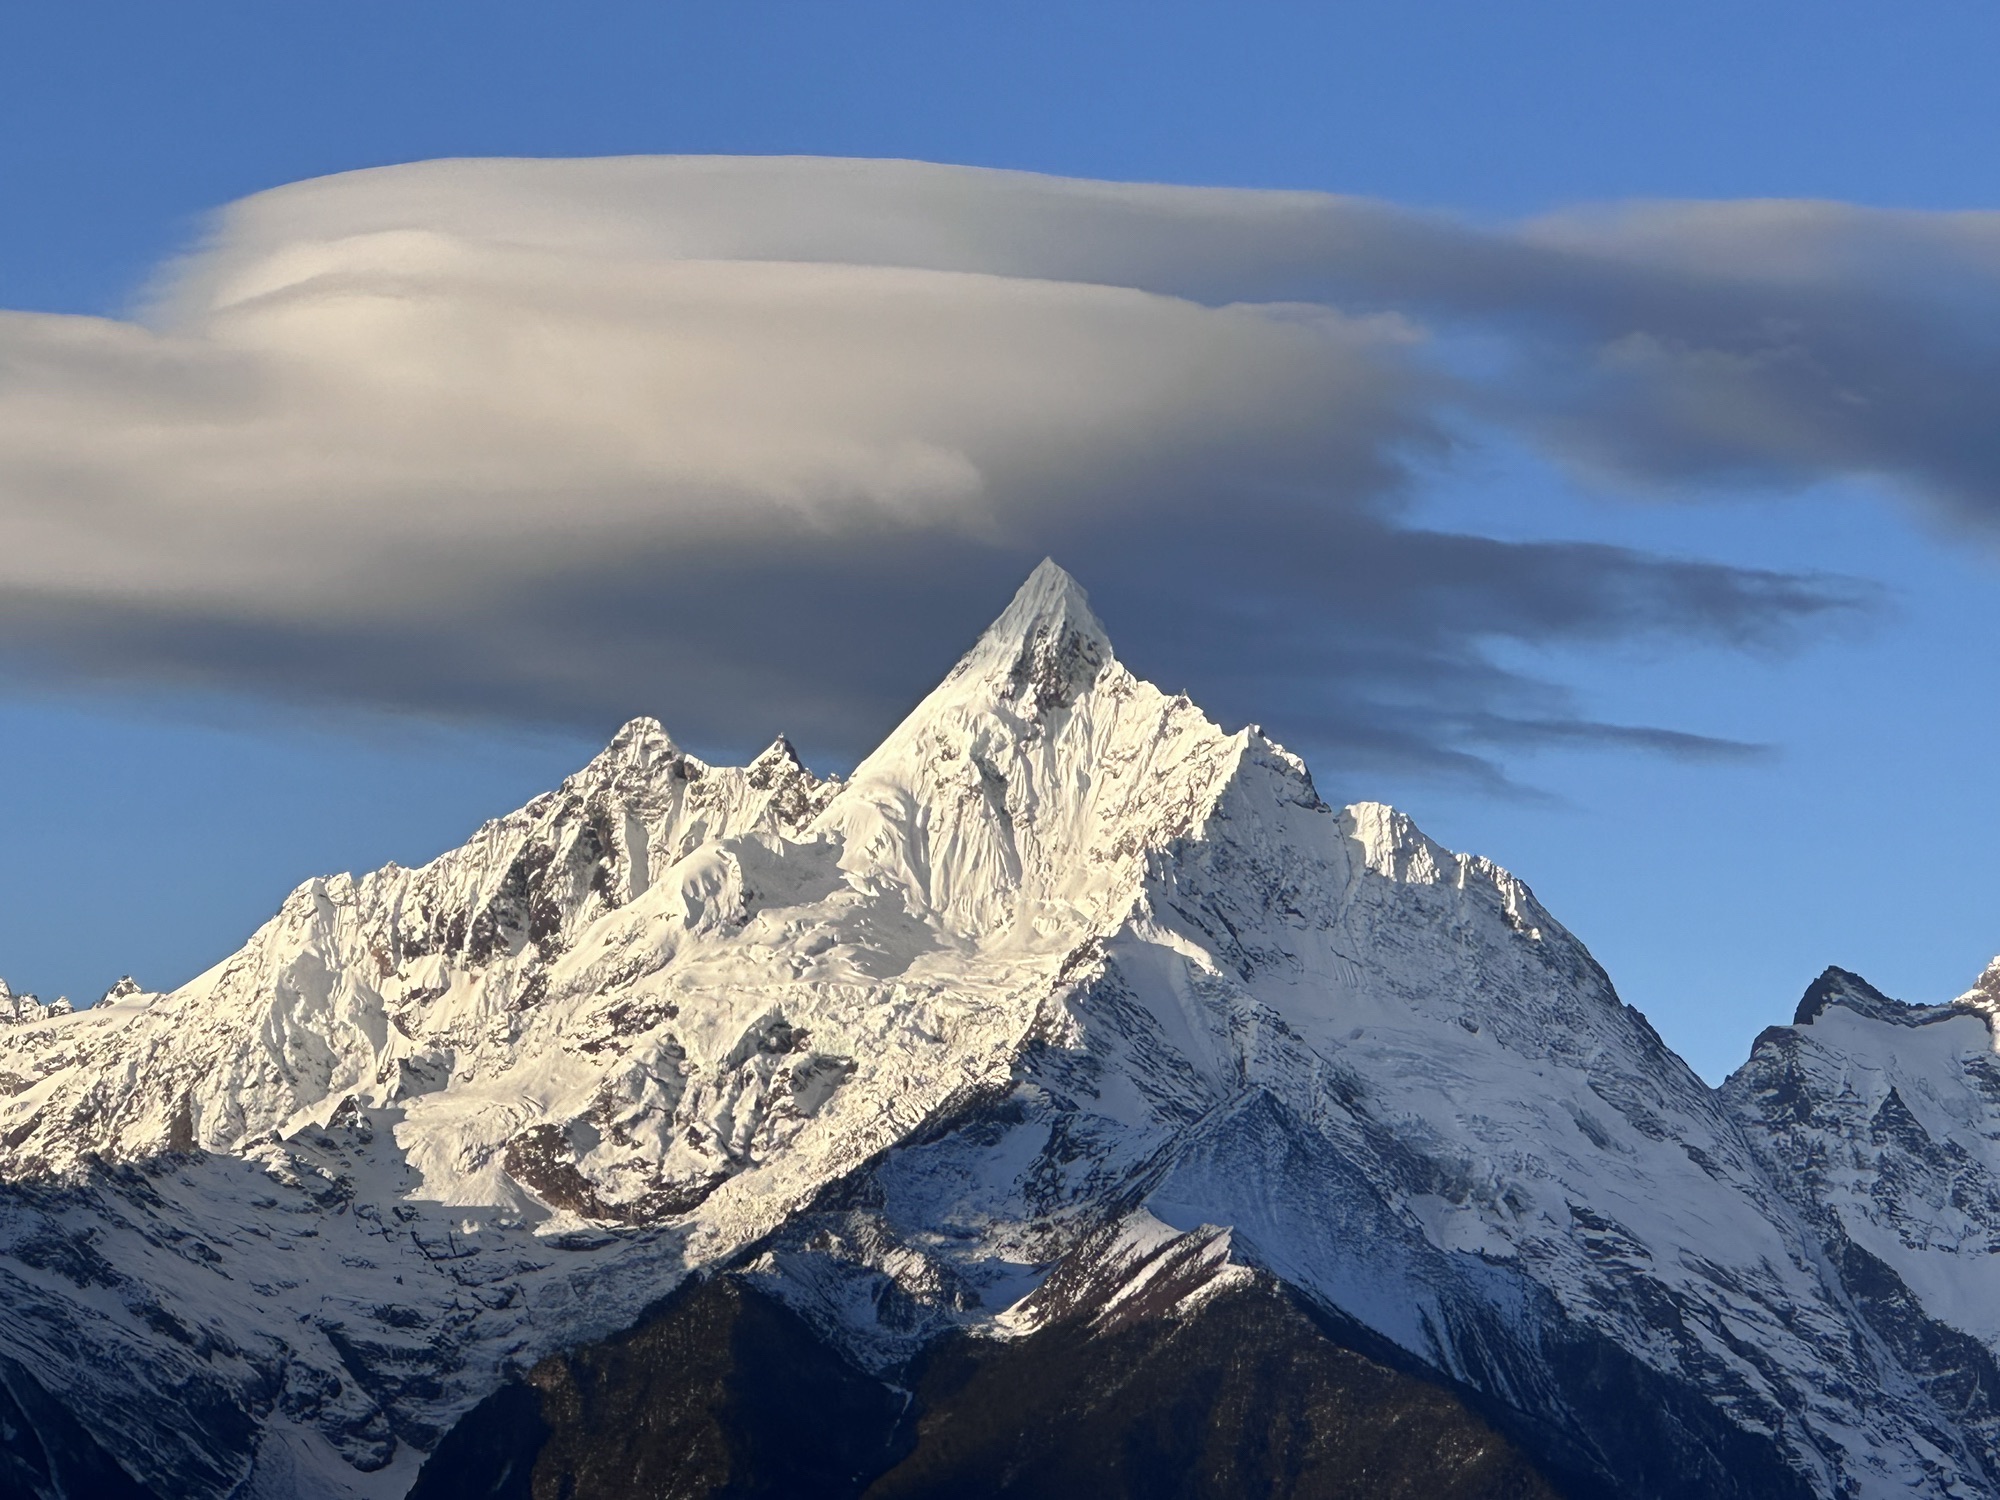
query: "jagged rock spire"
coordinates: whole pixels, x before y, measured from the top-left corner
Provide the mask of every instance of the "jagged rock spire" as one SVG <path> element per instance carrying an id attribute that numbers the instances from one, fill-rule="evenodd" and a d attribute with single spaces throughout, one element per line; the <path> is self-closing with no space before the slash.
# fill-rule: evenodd
<path id="1" fill-rule="evenodd" d="M 939 692 L 948 694 L 970 680 L 997 687 L 1000 696 L 1020 711 L 1032 714 L 1068 705 L 1115 657 L 1108 635 L 1089 605 L 1088 596 L 1072 576 L 1051 559 L 1043 559 L 1004 610 L 952 672 Z"/>
<path id="2" fill-rule="evenodd" d="M 1107 633 L 1090 606 L 1087 593 L 1071 574 L 1047 557 L 1030 573 L 1004 611 L 983 634 L 974 654 L 995 653 L 1014 654 L 1040 636 L 1068 634 L 1087 642 L 1109 660 L 1114 654 Z"/>

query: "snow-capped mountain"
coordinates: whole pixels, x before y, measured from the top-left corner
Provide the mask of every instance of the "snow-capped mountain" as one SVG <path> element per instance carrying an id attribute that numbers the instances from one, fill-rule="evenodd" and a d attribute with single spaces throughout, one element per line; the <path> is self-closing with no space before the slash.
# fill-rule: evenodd
<path id="1" fill-rule="evenodd" d="M 1834 1276 L 1867 1332 L 1961 1428 L 1987 1475 L 1985 1493 L 2000 1492 L 2000 1237 L 2000 1057 L 1995 1056 L 1994 1017 L 2000 1006 L 2000 959 L 1972 990 L 1949 1004 L 1917 1007 L 1886 998 L 1854 974 L 1831 968 L 1805 993 L 1792 1026 L 1768 1030 L 1756 1042 L 1749 1062 L 1726 1082 L 1721 1097 L 1747 1128 L 1762 1163 L 1811 1227 Z"/>
<path id="2" fill-rule="evenodd" d="M 1045 563 L 946 680 L 843 782 L 815 778 L 782 739 L 745 768 L 707 767 L 639 719 L 576 776 L 427 866 L 307 882 L 236 955 L 170 995 L 138 990 L 0 1032 L 0 1419 L 0 1494 L 402 1495 L 460 1417 L 509 1399 L 523 1371 L 631 1327 L 679 1286 L 717 1275 L 793 1317 L 858 1381 L 906 1381 L 943 1339 L 1025 1349 L 1047 1332 L 1219 1317 L 1281 1290 L 1322 1335 L 1469 1411 L 1553 1488 L 1516 1494 L 1966 1496 L 2000 1494 L 2000 1289 L 1990 1262 L 2000 1219 L 2000 1082 L 1987 989 L 1929 1011 L 1901 1007 L 1833 970 L 1720 1092 L 1695 1078 L 1520 881 L 1484 860 L 1446 852 L 1385 806 L 1327 807 L 1299 759 L 1131 676 L 1069 576 Z"/>
<path id="3" fill-rule="evenodd" d="M 15 994 L 4 979 L 0 977 L 0 1027 L 45 1019 L 54 1016 L 70 1014 L 74 1008 L 67 997 L 59 997 L 53 1002 L 42 1003 L 34 994 Z"/>

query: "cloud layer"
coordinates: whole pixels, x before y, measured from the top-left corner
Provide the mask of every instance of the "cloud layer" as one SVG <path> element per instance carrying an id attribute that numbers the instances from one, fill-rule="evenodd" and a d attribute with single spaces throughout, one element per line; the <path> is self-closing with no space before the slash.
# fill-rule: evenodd
<path id="1" fill-rule="evenodd" d="M 1564 542 L 1507 542 L 1417 529 L 1407 521 L 1411 465 L 1445 457 L 1459 416 L 1510 425 L 1580 472 L 1644 488 L 1876 475 L 1938 512 L 1980 525 L 2000 520 L 2000 215 L 1917 215 L 1802 203 L 1675 204 L 1582 211 L 1500 230 L 1329 195 L 1090 183 L 916 163 L 786 159 L 427 162 L 301 183 L 234 204 L 132 322 L 0 312 L 0 646 L 18 669 L 211 683 L 297 697 L 595 727 L 647 710 L 696 743 L 744 745 L 783 727 L 828 760 L 861 751 L 949 661 L 1043 553 L 1069 565 L 1159 675 L 1345 760 L 1483 770 L 1507 746 L 1584 739 L 1694 753 L 1724 748 L 1664 729 L 1605 726 L 1577 717 L 1560 691 L 1500 667 L 1496 642 L 1781 641 L 1857 604 L 1852 584 Z"/>

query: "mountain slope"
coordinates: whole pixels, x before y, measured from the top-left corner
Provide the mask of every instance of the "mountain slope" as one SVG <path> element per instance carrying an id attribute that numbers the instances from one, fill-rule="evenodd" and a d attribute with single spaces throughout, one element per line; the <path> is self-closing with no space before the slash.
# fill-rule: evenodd
<path id="1" fill-rule="evenodd" d="M 1870 1102 L 1864 1122 L 1803 1042 L 1798 1087 L 1737 1082 L 1711 1091 L 1623 1004 L 1598 966 L 1520 882 L 1374 804 L 1328 807 L 1301 762 L 1253 728 L 1230 734 L 1119 663 L 1080 588 L 1046 563 L 948 677 L 845 782 L 821 781 L 781 741 L 744 768 L 705 766 L 638 719 L 572 779 L 421 869 L 308 881 L 236 956 L 163 996 L 137 992 L 0 1031 L 0 1355 L 55 1406 L 92 1412 L 92 1451 L 157 1496 L 402 1495 L 455 1422 L 532 1370 L 626 1368 L 606 1352 L 692 1276 L 773 1312 L 759 1327 L 792 1329 L 830 1399 L 862 1403 L 891 1386 L 930 1394 L 891 1424 L 918 1467 L 875 1471 L 885 1494 L 1011 1460 L 1018 1431 L 948 1436 L 973 1408 L 922 1382 L 956 1349 L 963 1369 L 1132 1369 L 1131 1349 L 1221 1348 L 1255 1329 L 1325 1376 L 1327 1404 L 1285 1419 L 1335 1425 L 1353 1355 L 1411 1381 L 1397 1398 L 1494 1432 L 1516 1482 L 1573 1495 L 1978 1495 L 1996 1493 L 1984 1281 L 1959 1279 L 1930 1240 L 1860 1210 L 1852 1175 L 1813 1174 L 1824 1146 L 1895 1165 L 1893 1197 L 1907 1226 L 1936 1220 L 1957 1234 L 1961 1255 L 1984 1211 L 1957 1199 L 1985 1189 L 1910 1105 L 1935 1150 Z M 714 1417 L 705 1391 L 782 1376 L 752 1359 L 733 1372 L 682 1371 L 659 1398 L 711 1412 L 703 1441 L 725 1456 L 763 1417 Z M 1951 1033 L 1952 1089 L 1984 1078 L 1985 1014 L 1969 1001 L 1935 1024 L 1867 1023 L 1924 1038 Z M 1274 1443 L 1274 1387 L 1248 1377 L 1221 1432 Z M 1080 1406 L 1048 1451 L 1136 1420 L 1139 1406 Z M 1912 1064 L 1963 1134 L 1973 1106 Z M 1831 998 L 1802 1031 L 1833 1035 L 1852 1007 Z M 22 1492 L 83 1493 L 44 1463 Z M 1815 1100 L 1794 1130 L 1786 1090 Z"/>
<path id="2" fill-rule="evenodd" d="M 472 1411 L 427 1463 L 410 1500 L 501 1500 L 571 1494 L 606 1500 L 720 1492 L 738 1496 L 996 1497 L 1337 1496 L 1365 1500 L 1543 1500 L 1556 1494 L 1523 1455 L 1450 1392 L 1342 1347 L 1285 1293 L 1269 1283 L 1228 1285 L 1176 1317 L 1126 1315 L 1105 1331 L 1082 1316 L 1006 1343 L 960 1336 L 939 1341 L 899 1390 L 846 1364 L 782 1305 L 727 1277 L 693 1285 L 630 1334 L 544 1363 Z"/>
<path id="3" fill-rule="evenodd" d="M 1970 992 L 1947 1005 L 1913 1006 L 1888 999 L 1854 974 L 1831 968 L 1806 992 L 1791 1027 L 1771 1028 L 1758 1038 L 1748 1062 L 1723 1085 L 1722 1096 L 1747 1123 L 1755 1148 L 1815 1232 L 1858 1318 L 1970 1437 L 1983 1462 L 1988 1494 L 2000 1490 L 2000 1211 L 2000 1068 L 1992 1028 L 2000 986 L 1999 960 Z"/>

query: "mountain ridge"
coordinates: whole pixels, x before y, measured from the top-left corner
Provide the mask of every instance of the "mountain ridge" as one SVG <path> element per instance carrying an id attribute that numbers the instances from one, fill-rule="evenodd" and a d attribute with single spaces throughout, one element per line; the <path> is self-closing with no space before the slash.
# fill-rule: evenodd
<path id="1" fill-rule="evenodd" d="M 403 1495 L 460 1420 L 537 1369 L 637 1327 L 668 1297 L 717 1278 L 781 1309 L 859 1380 L 892 1386 L 939 1348 L 1002 1349 L 1080 1327 L 1086 1362 L 1127 1330 L 1195 1326 L 1244 1286 L 1278 1287 L 1345 1343 L 1462 1402 L 1567 1494 L 2000 1494 L 2000 1289 L 1984 1262 L 2000 1244 L 2000 1072 L 1980 988 L 1919 1024 L 1857 977 L 1831 969 L 1720 1090 L 1696 1078 L 1523 882 L 1489 861 L 1448 851 L 1382 804 L 1327 805 L 1302 761 L 1252 727 L 1232 733 L 1127 671 L 1070 575 L 1046 561 L 949 674 L 845 780 L 815 777 L 782 736 L 744 768 L 708 766 L 639 718 L 575 775 L 426 865 L 306 881 L 238 953 L 170 995 L 129 990 L 92 1009 L 0 1031 L 0 1382 L 94 1414 L 102 1458 L 158 1496 Z M 72 1490 L 24 1457 L 25 1493 L 61 1500 Z"/>

